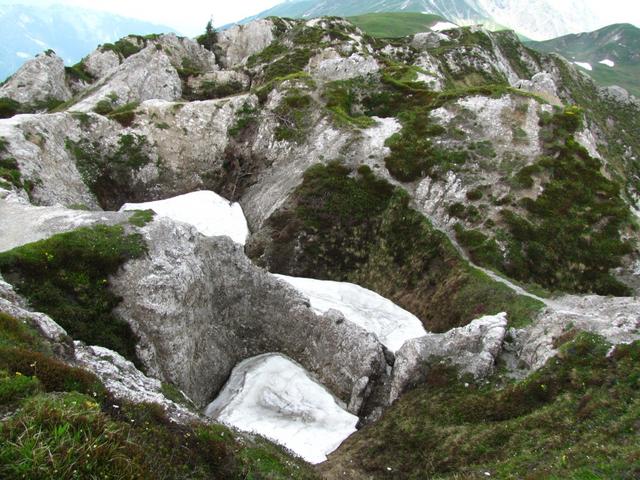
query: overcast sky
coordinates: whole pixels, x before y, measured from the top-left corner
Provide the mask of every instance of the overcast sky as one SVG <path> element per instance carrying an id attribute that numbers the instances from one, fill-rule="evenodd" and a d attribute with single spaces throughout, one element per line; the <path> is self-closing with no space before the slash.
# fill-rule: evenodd
<path id="1" fill-rule="evenodd" d="M 174 28 L 181 33 L 192 36 L 202 33 L 209 18 L 213 18 L 215 25 L 225 25 L 258 13 L 282 2 L 282 0 L 141 0 L 0 0 L 0 4 L 34 4 L 38 5 L 57 4 L 65 4 L 74 5 L 90 9 L 107 11 L 164 25 Z"/>
<path id="2" fill-rule="evenodd" d="M 213 18 L 214 24 L 218 26 L 234 22 L 262 11 L 282 2 L 282 0 L 173 0 L 166 1 L 160 0 L 0 0 L 0 4 L 22 3 L 41 4 L 70 4 L 92 9 L 104 10 L 123 15 L 161 24 L 174 28 L 183 34 L 193 36 L 201 33 L 209 18 Z M 592 4 L 603 26 L 613 23 L 629 22 L 640 26 L 640 2 L 636 0 L 584 0 L 584 2 Z M 564 0 L 554 0 L 560 2 Z"/>

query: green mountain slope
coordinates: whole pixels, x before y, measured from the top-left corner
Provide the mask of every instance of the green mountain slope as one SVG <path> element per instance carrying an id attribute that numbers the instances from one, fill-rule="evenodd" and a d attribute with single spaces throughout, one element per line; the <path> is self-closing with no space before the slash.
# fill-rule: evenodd
<path id="1" fill-rule="evenodd" d="M 407 12 L 408 13 L 374 13 L 349 17 L 348 19 L 362 30 L 375 37 L 402 37 L 415 34 L 421 32 L 427 31 L 433 26 L 440 22 L 446 22 L 448 21 L 437 15 Z"/>
<path id="2" fill-rule="evenodd" d="M 640 96 L 640 29 L 630 24 L 616 24 L 591 32 L 565 36 L 542 42 L 530 42 L 528 46 L 543 52 L 560 54 L 571 61 L 590 65 L 592 70 L 583 67 L 596 81 L 605 86 L 618 85 L 623 87 L 636 96 Z"/>

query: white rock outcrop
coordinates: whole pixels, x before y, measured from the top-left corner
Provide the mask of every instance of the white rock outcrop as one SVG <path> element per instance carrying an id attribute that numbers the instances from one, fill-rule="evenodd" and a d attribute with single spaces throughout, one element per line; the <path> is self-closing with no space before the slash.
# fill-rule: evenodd
<path id="1" fill-rule="evenodd" d="M 327 82 L 329 81 L 346 80 L 375 73 L 379 71 L 380 67 L 376 59 L 371 56 L 364 56 L 358 53 L 354 53 L 347 57 L 341 56 L 333 47 L 322 51 L 311 59 L 307 68 L 312 77 L 316 80 Z"/>
<path id="2" fill-rule="evenodd" d="M 263 353 L 280 352 L 299 362 L 345 403 L 366 395 L 365 388 L 370 379 L 380 378 L 387 369 L 383 348 L 374 335 L 335 314 L 317 316 L 297 293 L 251 263 L 238 245 L 224 237 L 204 237 L 187 224 L 179 224 L 167 218 L 158 218 L 141 230 L 149 248 L 148 255 L 127 263 L 111 281 L 113 292 L 124 299 L 115 312 L 130 324 L 139 338 L 138 353 L 151 375 L 179 386 L 199 407 L 208 404 L 222 387 L 234 366 L 243 360 Z"/>
<path id="3" fill-rule="evenodd" d="M 31 105 L 53 99 L 63 101 L 69 100 L 73 95 L 66 83 L 64 60 L 51 51 L 39 55 L 23 64 L 20 68 L 0 89 L 0 98 L 5 97 L 10 98 L 20 103 Z"/>
<path id="4" fill-rule="evenodd" d="M 271 44 L 275 38 L 273 21 L 266 19 L 260 19 L 245 25 L 237 25 L 226 30 L 218 32 L 217 46 L 223 51 L 221 61 L 225 68 L 232 68 L 244 64 L 249 57 L 263 50 Z"/>
<path id="5" fill-rule="evenodd" d="M 129 57 L 119 66 L 92 87 L 89 95 L 71 107 L 70 111 L 89 112 L 102 100 L 113 98 L 114 105 L 121 105 L 133 102 L 141 102 L 152 99 L 157 99 L 171 101 L 178 100 L 182 95 L 182 82 L 168 55 L 162 50 L 157 49 L 155 45 L 150 45 L 138 53 Z"/>
<path id="6" fill-rule="evenodd" d="M 457 367 L 461 374 L 467 373 L 478 379 L 485 378 L 493 372 L 496 360 L 501 352 L 507 329 L 507 321 L 506 314 L 502 313 L 494 316 L 486 316 L 473 321 L 467 326 L 454 329 L 442 334 L 435 334 L 431 333 L 423 337 L 408 341 L 396 355 L 395 362 L 391 378 L 389 402 L 394 402 L 407 388 L 423 380 L 428 371 L 428 366 L 436 362 L 442 362 Z"/>

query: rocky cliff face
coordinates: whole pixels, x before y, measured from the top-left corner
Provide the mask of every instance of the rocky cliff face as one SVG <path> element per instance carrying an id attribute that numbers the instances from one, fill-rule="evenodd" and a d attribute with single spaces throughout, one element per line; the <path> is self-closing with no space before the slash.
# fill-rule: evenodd
<path id="1" fill-rule="evenodd" d="M 409 390 L 428 383 L 444 364 L 472 382 L 525 377 L 538 370 L 580 332 L 596 333 L 615 346 L 638 340 L 638 301 L 631 296 L 638 284 L 638 210 L 640 145 L 633 134 L 639 112 L 635 100 L 615 90 L 601 91 L 562 59 L 529 51 L 509 32 L 492 34 L 476 27 L 433 32 L 391 42 L 372 39 L 344 20 L 330 18 L 307 21 L 267 19 L 220 33 L 212 53 L 194 41 L 174 36 L 129 37 L 99 49 L 65 74 L 55 57 L 45 55 L 29 67 L 38 70 L 38 85 L 19 87 L 28 94 L 15 100 L 24 104 L 42 100 L 44 91 L 65 102 L 56 112 L 19 115 L 0 121 L 0 240 L 0 260 L 23 295 L 46 311 L 49 304 L 30 289 L 22 259 L 43 263 L 36 269 L 86 310 L 79 292 L 98 291 L 109 308 L 103 313 L 127 326 L 128 341 L 135 343 L 134 364 L 101 346 L 74 345 L 51 319 L 35 323 L 60 357 L 94 372 L 115 396 L 162 403 L 178 421 L 192 419 L 218 395 L 236 365 L 267 354 L 286 355 L 331 392 L 343 408 L 372 424 Z M 355 283 L 385 297 L 384 301 L 413 319 L 421 333 L 390 352 L 374 329 L 335 310 L 317 311 L 316 297 L 308 298 L 271 273 L 333 281 L 337 291 L 329 302 L 340 303 L 340 292 L 354 292 L 342 282 Z M 225 237 L 207 237 L 195 225 L 149 212 L 115 212 L 125 204 L 158 200 L 200 190 L 211 190 L 243 206 L 250 232 L 246 248 Z M 101 257 L 89 281 L 54 269 L 54 248 L 63 232 L 82 258 Z M 40 319 L 5 285 L 3 311 L 17 318 Z M 191 411 L 163 397 L 161 382 L 175 386 L 192 401 Z M 24 72 L 18 72 L 2 89 L 16 92 Z M 210 209 L 193 207 L 211 222 L 225 223 Z M 343 304 L 361 310 L 356 316 L 367 317 L 366 306 L 345 297 Z M 283 401 L 248 402 L 270 409 Z M 301 421 L 293 409 L 285 421 Z"/>

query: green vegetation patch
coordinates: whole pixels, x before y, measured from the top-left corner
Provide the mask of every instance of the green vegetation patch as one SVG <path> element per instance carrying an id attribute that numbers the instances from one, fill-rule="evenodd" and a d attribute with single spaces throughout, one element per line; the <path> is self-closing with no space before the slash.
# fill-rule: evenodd
<path id="1" fill-rule="evenodd" d="M 326 103 L 326 107 L 333 115 L 334 121 L 340 126 L 354 126 L 360 128 L 366 128 L 375 125 L 375 120 L 363 114 L 362 110 L 358 111 L 360 88 L 363 80 L 346 80 L 326 83 L 323 94 L 323 98 Z"/>
<path id="2" fill-rule="evenodd" d="M 65 72 L 68 78 L 73 80 L 80 81 L 87 83 L 94 83 L 95 79 L 87 70 L 85 62 L 81 61 L 69 67 L 65 67 Z"/>
<path id="3" fill-rule="evenodd" d="M 10 98 L 6 97 L 2 97 L 0 100 L 0 119 L 10 118 L 17 114 L 21 112 L 22 107 L 20 103 Z"/>
<path id="4" fill-rule="evenodd" d="M 619 346 L 608 356 L 609 346 L 601 337 L 580 333 L 574 340 L 562 346 L 558 357 L 550 360 L 545 367 L 524 380 L 501 389 L 459 381 L 455 372 L 445 367 L 433 367 L 426 384 L 404 396 L 377 423 L 362 429 L 346 441 L 327 467 L 354 469 L 364 477 L 421 479 L 426 478 L 451 479 L 467 478 L 536 479 L 634 479 L 640 474 L 640 458 L 638 446 L 638 419 L 640 415 L 640 342 Z"/>
<path id="5" fill-rule="evenodd" d="M 424 14 L 415 12 L 387 12 L 383 13 L 373 13 L 349 17 L 348 20 L 365 32 L 375 37 L 382 38 L 394 38 L 407 36 L 422 32 L 429 32 L 431 27 L 437 23 L 446 21 L 442 17 L 435 15 Z"/>
<path id="6" fill-rule="evenodd" d="M 275 129 L 275 138 L 279 141 L 286 141 L 298 143 L 302 143 L 306 140 L 308 131 L 311 126 L 311 109 L 314 103 L 312 97 L 300 89 L 292 88 L 287 93 L 274 112 L 277 119 L 277 125 Z"/>
<path id="7" fill-rule="evenodd" d="M 216 478 L 235 480 L 248 479 L 288 479 L 301 480 L 318 478 L 307 464 L 291 457 L 281 449 L 260 438 L 237 439 L 234 433 L 219 425 L 180 426 L 170 421 L 159 406 L 154 404 L 102 403 L 91 396 L 74 393 L 36 395 L 23 402 L 22 408 L 0 426 L 0 476 L 8 480 L 34 478 L 50 480 L 79 478 L 122 479 L 188 479 L 201 480 Z"/>
<path id="8" fill-rule="evenodd" d="M 82 140 L 78 142 L 68 139 L 65 144 L 66 148 L 75 158 L 78 169 L 85 183 L 95 195 L 102 207 L 109 210 L 116 210 L 125 202 L 135 197 L 134 175 L 151 162 L 148 152 L 148 143 L 145 137 L 134 134 L 126 134 L 119 137 L 117 146 L 110 152 L 106 151 L 100 144 Z"/>
<path id="9" fill-rule="evenodd" d="M 527 213 L 523 216 L 507 209 L 501 212 L 510 236 L 506 261 L 501 270 L 518 280 L 537 283 L 549 289 L 600 294 L 626 295 L 630 291 L 610 274 L 610 270 L 619 266 L 623 256 L 631 252 L 631 244 L 620 239 L 622 230 L 629 226 L 630 212 L 622 198 L 620 185 L 601 174 L 602 162 L 592 157 L 572 136 L 582 128 L 582 111 L 575 107 L 568 107 L 542 119 L 546 156 L 542 157 L 536 165 L 518 173 L 518 181 L 525 186 L 531 186 L 531 176 L 544 172 L 551 178 L 543 184 L 544 190 L 535 200 L 525 199 L 521 202 Z"/>
<path id="10" fill-rule="evenodd" d="M 4 138 L 0 137 L 0 187 L 9 189 L 13 187 L 23 190 L 30 194 L 35 186 L 34 182 L 23 178 L 18 163 L 14 158 L 6 156 L 7 148 L 8 144 Z"/>
<path id="11" fill-rule="evenodd" d="M 111 51 L 115 52 L 121 59 L 125 59 L 131 56 L 140 52 L 147 44 L 143 43 L 143 47 L 135 44 L 126 38 L 124 38 L 119 40 L 114 43 L 108 43 L 101 45 L 100 49 L 102 52 Z"/>
<path id="12" fill-rule="evenodd" d="M 504 285 L 496 283 L 461 259 L 445 235 L 435 229 L 424 216 L 409 206 L 409 196 L 403 191 L 376 177 L 367 166 L 360 167 L 356 173 L 336 162 L 325 165 L 317 165 L 308 170 L 289 207 L 280 210 L 267 221 L 268 243 L 251 246 L 249 254 L 272 272 L 290 275 L 356 283 L 379 293 L 419 316 L 430 331 L 446 331 L 453 327 L 463 325 L 480 316 L 506 311 L 513 325 L 526 324 L 543 304 L 515 294 Z"/>
<path id="13" fill-rule="evenodd" d="M 0 100 L 0 119 L 10 118 L 18 114 L 23 114 L 41 112 L 51 112 L 64 103 L 62 100 L 51 97 L 29 104 L 23 104 L 7 97 L 2 97 Z"/>
<path id="14" fill-rule="evenodd" d="M 129 223 L 135 226 L 139 227 L 143 227 L 149 223 L 153 221 L 155 214 L 154 210 L 149 209 L 145 210 L 138 210 L 133 213 L 129 218 Z"/>
<path id="15" fill-rule="evenodd" d="M 270 63 L 268 65 L 265 69 L 263 79 L 265 83 L 294 73 L 301 72 L 308 64 L 315 51 L 307 48 L 302 49 L 297 49 Z"/>
<path id="16" fill-rule="evenodd" d="M 131 259 L 139 257 L 147 251 L 140 234 L 126 234 L 122 226 L 97 226 L 92 228 L 83 228 L 20 247 L 0 254 L 0 270 L 5 278 L 15 286 L 17 291 L 28 299 L 34 309 L 48 314 L 74 338 L 92 345 L 100 345 L 114 350 L 131 360 L 135 360 L 135 347 L 136 339 L 128 324 L 113 315 L 112 311 L 122 300 L 109 291 L 109 276 L 116 273 L 122 264 Z"/>

